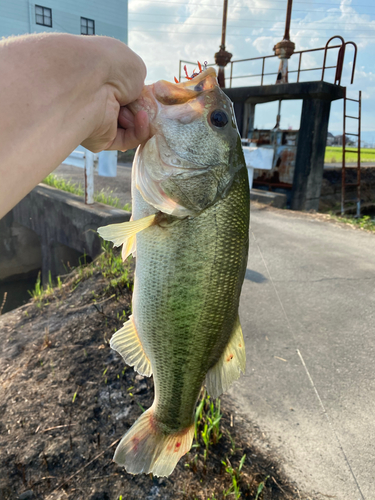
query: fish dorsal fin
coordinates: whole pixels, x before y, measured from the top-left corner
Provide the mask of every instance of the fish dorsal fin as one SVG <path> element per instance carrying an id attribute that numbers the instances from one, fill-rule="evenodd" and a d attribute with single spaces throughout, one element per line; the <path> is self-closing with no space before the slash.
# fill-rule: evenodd
<path id="1" fill-rule="evenodd" d="M 231 337 L 220 358 L 216 364 L 209 370 L 206 376 L 206 385 L 208 393 L 214 398 L 218 397 L 229 388 L 233 381 L 239 378 L 241 370 L 245 374 L 246 358 L 245 348 L 242 330 L 239 319 L 239 317 L 237 317 Z"/>
<path id="2" fill-rule="evenodd" d="M 151 215 L 138 220 L 105 226 L 98 228 L 98 234 L 105 240 L 112 241 L 115 247 L 123 245 L 122 254 L 123 261 L 135 250 L 135 238 L 137 233 L 145 229 L 153 224 L 156 216 L 156 214 Z"/>
<path id="3" fill-rule="evenodd" d="M 129 319 L 124 325 L 124 326 L 113 335 L 110 341 L 110 346 L 120 354 L 128 365 L 133 366 L 136 371 L 142 375 L 148 377 L 152 375 L 152 370 L 150 361 L 145 352 L 142 344 L 139 338 L 132 315 Z"/>

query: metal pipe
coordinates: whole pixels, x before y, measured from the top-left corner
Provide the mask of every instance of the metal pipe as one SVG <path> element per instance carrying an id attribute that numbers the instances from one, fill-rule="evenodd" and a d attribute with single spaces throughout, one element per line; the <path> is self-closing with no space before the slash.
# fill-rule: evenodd
<path id="1" fill-rule="evenodd" d="M 290 25 L 291 21 L 292 5 L 292 1 L 294 0 L 288 0 L 286 18 L 285 31 L 284 36 L 284 40 L 290 40 Z"/>
<path id="2" fill-rule="evenodd" d="M 344 87 L 343 111 L 343 130 L 342 145 L 343 149 L 342 156 L 342 185 L 341 208 L 341 215 L 344 215 L 345 211 L 345 184 L 346 186 L 345 177 L 346 172 L 345 167 L 345 157 L 346 153 L 345 149 L 346 143 L 345 139 L 346 127 L 346 87 Z"/>
<path id="3" fill-rule="evenodd" d="M 361 91 L 359 91 L 358 108 L 358 145 L 357 168 L 357 217 L 360 217 L 361 209 Z"/>
<path id="4" fill-rule="evenodd" d="M 299 81 L 300 76 L 301 64 L 302 56 L 302 52 L 300 52 L 299 55 L 299 61 L 297 75 L 297 84 Z"/>
<path id="5" fill-rule="evenodd" d="M 93 204 L 94 202 L 94 154 L 90 151 L 86 150 L 85 155 L 85 204 Z"/>
<path id="6" fill-rule="evenodd" d="M 223 13 L 222 30 L 221 47 L 224 51 L 225 49 L 225 44 L 226 32 L 227 16 L 228 4 L 228 0 L 224 0 Z"/>
<path id="7" fill-rule="evenodd" d="M 262 67 L 261 80 L 261 87 L 263 84 L 264 71 L 265 61 L 265 57 L 263 57 Z"/>

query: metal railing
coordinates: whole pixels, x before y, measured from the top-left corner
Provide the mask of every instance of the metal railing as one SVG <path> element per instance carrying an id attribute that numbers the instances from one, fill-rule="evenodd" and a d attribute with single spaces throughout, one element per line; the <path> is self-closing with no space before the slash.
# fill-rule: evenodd
<path id="1" fill-rule="evenodd" d="M 341 36 L 337 35 L 329 39 L 324 47 L 299 51 L 294 52 L 289 60 L 295 60 L 298 56 L 298 69 L 288 71 L 288 75 L 296 73 L 297 77 L 296 81 L 300 82 L 301 72 L 321 71 L 320 81 L 324 80 L 327 69 L 335 69 L 334 84 L 340 85 L 341 81 L 345 55 L 345 50 L 347 45 L 352 45 L 354 48 L 353 63 L 351 77 L 351 83 L 353 83 L 357 54 L 357 47 L 355 43 L 351 41 L 347 42 Z M 265 72 L 266 59 L 280 59 L 275 55 L 271 55 L 260 57 L 236 60 L 230 62 L 230 76 L 224 79 L 229 81 L 229 88 L 231 88 L 234 80 L 260 77 L 260 85 L 264 86 L 264 77 L 269 76 L 277 76 L 279 71 Z M 235 76 L 233 74 L 235 64 L 247 62 L 253 63 L 258 61 L 262 63 L 261 72 L 254 74 L 250 74 Z M 320 52 L 323 52 L 323 65 L 311 68 L 302 68 L 304 54 Z M 327 66 L 327 59 L 328 51 L 338 49 L 336 64 Z M 181 81 L 182 73 L 181 69 L 183 63 L 192 64 L 197 64 L 190 61 L 179 60 L 179 81 Z M 330 45 L 330 42 L 337 38 L 341 40 L 341 44 L 337 45 Z M 213 63 L 207 66 L 215 66 Z"/>

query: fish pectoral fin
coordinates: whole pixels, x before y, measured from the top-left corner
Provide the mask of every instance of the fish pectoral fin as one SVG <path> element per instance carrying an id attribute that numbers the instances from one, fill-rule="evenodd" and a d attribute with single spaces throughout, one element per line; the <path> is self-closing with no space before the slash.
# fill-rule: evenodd
<path id="1" fill-rule="evenodd" d="M 110 346 L 120 354 L 128 365 L 133 366 L 136 371 L 142 375 L 148 377 L 152 375 L 152 370 L 150 361 L 145 352 L 142 344 L 139 338 L 132 315 L 129 319 L 124 325 L 124 326 L 113 335 L 110 341 Z"/>
<path id="2" fill-rule="evenodd" d="M 233 381 L 240 377 L 241 371 L 245 374 L 246 360 L 246 355 L 242 329 L 240 323 L 239 317 L 237 317 L 234 328 L 229 341 L 217 363 L 207 372 L 205 384 L 208 392 L 214 399 L 218 397 L 229 388 Z"/>
<path id="3" fill-rule="evenodd" d="M 122 257 L 124 261 L 132 252 L 135 252 L 135 248 L 136 234 L 145 229 L 153 224 L 156 216 L 156 213 L 138 220 L 121 223 L 100 227 L 97 230 L 100 236 L 105 240 L 112 241 L 115 247 L 123 245 L 122 252 Z"/>
<path id="4" fill-rule="evenodd" d="M 194 423 L 190 426 L 178 432 L 168 433 L 163 430 L 154 416 L 154 405 L 144 412 L 133 425 L 124 436 L 115 451 L 114 460 L 118 465 L 124 466 L 128 473 L 136 474 L 143 473 L 152 473 L 156 476 L 168 476 L 172 473 L 180 458 L 190 450 L 194 435 Z"/>

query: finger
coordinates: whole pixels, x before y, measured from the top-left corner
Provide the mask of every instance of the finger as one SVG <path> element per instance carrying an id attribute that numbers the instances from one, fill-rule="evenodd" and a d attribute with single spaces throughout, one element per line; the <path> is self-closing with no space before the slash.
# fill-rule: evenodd
<path id="1" fill-rule="evenodd" d="M 136 137 L 138 138 L 141 143 L 147 140 L 150 136 L 150 130 L 149 117 L 146 111 L 142 110 L 137 113 L 136 114 L 134 118 L 135 132 Z"/>
<path id="2" fill-rule="evenodd" d="M 126 45 L 118 40 L 108 37 L 104 37 L 94 36 L 91 43 L 95 43 L 100 46 L 100 50 L 105 52 L 105 58 L 108 64 L 109 69 L 109 73 L 107 77 L 107 81 L 114 89 L 117 101 L 123 106 L 133 101 L 138 98 L 143 88 L 144 82 L 146 75 L 146 67 L 142 59 Z"/>
<path id="3" fill-rule="evenodd" d="M 148 115 L 145 111 L 140 111 L 135 115 L 134 120 L 134 126 L 127 129 L 118 128 L 116 137 L 110 147 L 106 148 L 109 150 L 117 150 L 124 151 L 135 148 L 140 144 L 144 142 L 148 139 L 150 135 L 150 131 Z"/>
<path id="4" fill-rule="evenodd" d="M 132 112 L 126 107 L 121 107 L 118 119 L 119 126 L 125 129 L 126 129 L 130 127 L 134 127 L 134 116 Z"/>

